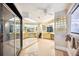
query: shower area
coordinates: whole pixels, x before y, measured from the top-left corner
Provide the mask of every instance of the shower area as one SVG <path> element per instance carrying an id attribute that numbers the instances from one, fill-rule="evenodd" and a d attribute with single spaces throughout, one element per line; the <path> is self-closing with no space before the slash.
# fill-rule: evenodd
<path id="1" fill-rule="evenodd" d="M 2 51 L 2 55 L 7 56 L 11 56 L 18 55 L 21 49 L 21 38 L 20 33 L 21 35 L 20 28 L 21 30 L 20 26 L 21 28 L 20 19 L 6 4 L 0 4 L 0 13 L 1 11 L 0 21 L 3 21 L 1 23 L 3 24 L 0 24 L 0 31 L 2 34 L 2 38 L 1 37 L 0 40 L 2 39 L 2 42 L 1 40 L 0 43 L 2 46 L 3 47 L 0 46 L 1 47 L 3 52 Z M 0 34 L 0 36 L 1 36 L 1 35 Z"/>

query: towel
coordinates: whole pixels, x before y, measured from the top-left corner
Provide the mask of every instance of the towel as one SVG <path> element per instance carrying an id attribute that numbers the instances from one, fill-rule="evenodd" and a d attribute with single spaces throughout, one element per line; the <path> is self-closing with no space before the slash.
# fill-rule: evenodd
<path id="1" fill-rule="evenodd" d="M 71 41 L 71 39 L 70 35 L 66 35 L 66 40 L 64 41 Z"/>
<path id="2" fill-rule="evenodd" d="M 72 48 L 76 49 L 76 47 L 75 38 L 73 36 L 72 44 Z"/>

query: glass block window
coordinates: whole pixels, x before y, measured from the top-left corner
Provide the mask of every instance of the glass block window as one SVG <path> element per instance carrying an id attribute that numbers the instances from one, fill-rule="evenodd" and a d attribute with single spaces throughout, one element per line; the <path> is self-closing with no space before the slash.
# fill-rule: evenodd
<path id="1" fill-rule="evenodd" d="M 66 32 L 66 17 L 62 16 L 63 17 L 56 18 L 55 21 L 55 31 L 60 32 Z"/>

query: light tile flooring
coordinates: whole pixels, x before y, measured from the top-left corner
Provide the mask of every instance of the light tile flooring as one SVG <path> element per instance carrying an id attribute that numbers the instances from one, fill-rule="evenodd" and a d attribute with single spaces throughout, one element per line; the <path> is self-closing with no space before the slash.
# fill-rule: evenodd
<path id="1" fill-rule="evenodd" d="M 20 56 L 68 56 L 67 52 L 61 50 L 55 49 L 55 47 L 54 42 L 55 44 L 54 40 L 43 39 L 31 38 L 27 38 L 29 39 L 24 39 L 23 42 L 23 48 L 20 54 Z M 5 56 L 15 55 L 14 54 L 14 43 L 13 45 L 14 41 L 15 40 L 11 40 L 8 42 L 4 42 L 3 47 L 3 51 Z M 19 45 L 19 40 L 15 41 L 17 42 L 17 49 Z M 11 51 L 10 52 L 10 53 L 7 52 Z"/>
<path id="2" fill-rule="evenodd" d="M 24 46 L 20 54 L 20 56 L 68 56 L 67 52 L 65 51 L 60 50 L 56 49 L 55 48 L 55 44 L 54 40 L 43 39 L 31 38 L 27 38 L 29 39 L 24 39 L 23 42 L 23 46 Z"/>
<path id="3" fill-rule="evenodd" d="M 27 48 L 37 42 L 39 40 L 36 38 L 27 38 L 29 39 L 24 39 L 23 42 L 23 48 Z"/>
<path id="4" fill-rule="evenodd" d="M 16 52 L 17 52 L 20 47 L 20 42 L 19 44 L 20 40 L 18 39 L 16 39 L 16 48 L 14 43 L 15 43 L 14 39 L 13 38 L 12 40 L 10 40 L 3 42 L 3 55 L 6 56 L 14 56 Z M 16 50 L 15 51 L 15 49 L 16 49 Z"/>
<path id="5" fill-rule="evenodd" d="M 20 54 L 20 56 L 55 56 L 55 49 L 54 40 L 42 39 L 37 39 L 37 42 L 33 44 L 27 48 L 27 47 L 22 50 Z M 27 42 L 27 41 L 28 40 L 24 41 Z"/>

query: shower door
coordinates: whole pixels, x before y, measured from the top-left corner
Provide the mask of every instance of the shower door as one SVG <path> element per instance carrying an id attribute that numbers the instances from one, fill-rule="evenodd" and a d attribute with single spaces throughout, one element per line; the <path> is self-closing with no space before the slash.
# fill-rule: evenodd
<path id="1" fill-rule="evenodd" d="M 21 41 L 20 37 L 21 39 L 20 34 L 20 20 L 16 15 L 15 20 L 15 51 L 16 55 L 18 55 L 21 48 Z"/>
<path id="2" fill-rule="evenodd" d="M 3 5 L 2 9 L 3 7 L 3 15 L 2 13 L 3 19 L 3 37 L 4 35 L 3 40 L 3 55 L 6 56 L 11 56 L 18 55 L 19 52 L 21 48 L 20 45 L 21 47 L 20 42 L 21 44 L 20 35 L 20 20 L 17 15 L 16 17 L 16 13 L 15 15 L 11 10 L 8 9 L 10 8 L 8 8 Z"/>

